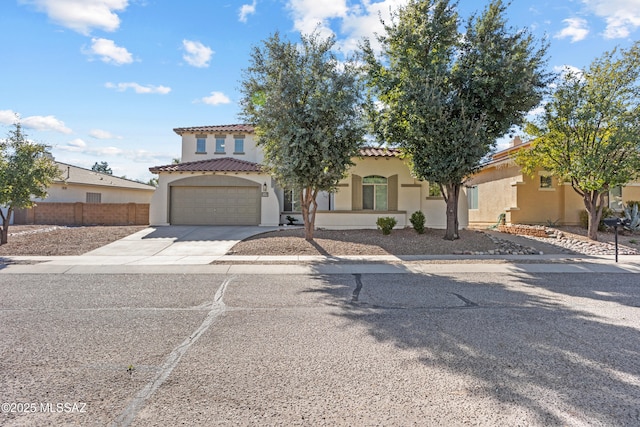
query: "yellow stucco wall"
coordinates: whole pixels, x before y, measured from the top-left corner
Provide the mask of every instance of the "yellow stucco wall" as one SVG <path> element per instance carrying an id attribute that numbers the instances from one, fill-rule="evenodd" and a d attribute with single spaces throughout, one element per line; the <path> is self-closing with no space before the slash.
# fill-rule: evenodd
<path id="1" fill-rule="evenodd" d="M 478 185 L 478 210 L 469 210 L 469 225 L 475 227 L 482 227 L 496 223 L 498 216 L 502 213 L 506 213 L 506 222 L 512 224 L 541 224 L 554 223 L 560 225 L 579 225 L 579 213 L 585 209 L 582 198 L 574 191 L 570 184 L 560 182 L 553 176 L 551 188 L 540 188 L 540 176 L 546 173 L 539 169 L 531 176 L 522 174 L 519 167 L 509 160 L 487 167 L 479 172 L 469 181 L 468 185 Z M 625 203 L 630 200 L 640 200 L 640 184 L 632 183 L 622 189 L 622 198 Z"/>

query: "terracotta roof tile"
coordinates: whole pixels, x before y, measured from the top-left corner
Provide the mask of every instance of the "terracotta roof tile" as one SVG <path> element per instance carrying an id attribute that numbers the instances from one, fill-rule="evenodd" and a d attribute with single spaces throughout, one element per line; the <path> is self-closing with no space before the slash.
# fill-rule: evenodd
<path id="1" fill-rule="evenodd" d="M 394 157 L 399 156 L 400 152 L 397 148 L 375 147 L 364 147 L 359 150 L 362 157 Z"/>
<path id="2" fill-rule="evenodd" d="M 225 157 L 223 158 L 209 159 L 205 160 L 190 162 L 153 167 L 149 169 L 152 173 L 167 172 L 183 172 L 187 171 L 208 172 L 261 172 L 261 167 L 259 164 L 234 158 Z"/>
<path id="3" fill-rule="evenodd" d="M 205 133 L 226 132 L 230 132 L 253 133 L 255 128 L 251 125 L 245 124 L 231 124 L 229 125 L 199 126 L 195 127 L 173 128 L 174 132 L 180 135 L 187 133 Z"/>

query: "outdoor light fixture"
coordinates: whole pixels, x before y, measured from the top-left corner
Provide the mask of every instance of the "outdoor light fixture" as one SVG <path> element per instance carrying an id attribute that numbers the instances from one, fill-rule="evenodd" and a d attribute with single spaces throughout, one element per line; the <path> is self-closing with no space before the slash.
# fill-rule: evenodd
<path id="1" fill-rule="evenodd" d="M 264 192 L 267 192 L 267 186 L 266 182 L 265 182 L 262 187 L 262 191 Z"/>

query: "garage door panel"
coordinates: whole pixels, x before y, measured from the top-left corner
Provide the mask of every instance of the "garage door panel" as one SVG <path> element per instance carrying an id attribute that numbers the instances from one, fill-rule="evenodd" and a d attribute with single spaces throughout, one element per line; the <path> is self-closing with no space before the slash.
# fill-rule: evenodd
<path id="1" fill-rule="evenodd" d="M 260 221 L 260 187 L 184 187 L 176 186 L 171 188 L 170 213 L 170 223 L 177 225 L 258 225 Z"/>

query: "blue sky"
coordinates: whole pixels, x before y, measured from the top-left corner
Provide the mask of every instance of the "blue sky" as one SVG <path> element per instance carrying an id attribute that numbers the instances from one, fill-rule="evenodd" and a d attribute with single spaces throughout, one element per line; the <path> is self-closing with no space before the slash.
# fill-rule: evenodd
<path id="1" fill-rule="evenodd" d="M 30 139 L 50 145 L 57 160 L 89 168 L 96 162 L 107 161 L 116 175 L 146 180 L 152 177 L 148 167 L 169 163 L 180 155 L 181 139 L 171 130 L 176 127 L 238 123 L 239 89 L 242 71 L 249 65 L 249 50 L 276 31 L 295 41 L 301 32 L 310 32 L 318 25 L 325 34 L 335 34 L 344 52 L 353 49 L 361 38 L 380 30 L 378 15 L 388 16 L 389 10 L 407 4 L 405 0 L 21 0 L 3 0 L 0 6 L 0 43 L 3 47 L 3 63 L 0 75 L 0 137 L 6 136 L 17 112 Z M 557 71 L 564 66 L 583 68 L 604 52 L 617 46 L 625 48 L 640 37 L 640 0 L 514 0 L 508 11 L 509 23 L 518 28 L 526 27 L 538 37 L 550 40 L 549 67 Z M 459 0 L 460 13 L 465 17 L 487 4 L 476 0 Z"/>

